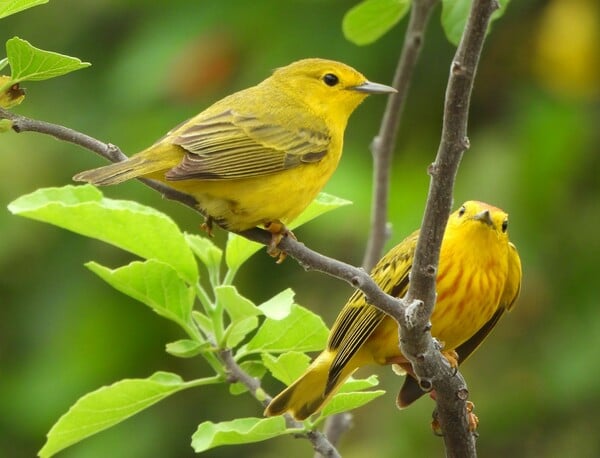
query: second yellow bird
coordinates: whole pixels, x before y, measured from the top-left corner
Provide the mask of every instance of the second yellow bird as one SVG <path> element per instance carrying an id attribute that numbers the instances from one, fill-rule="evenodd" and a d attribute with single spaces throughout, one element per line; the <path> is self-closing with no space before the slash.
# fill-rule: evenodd
<path id="1" fill-rule="evenodd" d="M 521 262 L 515 246 L 508 239 L 508 215 L 500 209 L 481 202 L 469 201 L 450 216 L 441 248 L 437 281 L 437 299 L 431 319 L 431 334 L 442 342 L 448 355 L 462 362 L 478 347 L 504 313 L 512 307 L 519 293 L 521 281 Z M 408 375 L 398 397 L 398 406 L 405 407 L 423 394 L 411 372 L 413 367 L 399 350 L 398 327 L 394 320 L 367 302 L 363 292 L 357 291 L 346 304 L 332 327 L 326 348 L 314 361 L 301 377 L 272 400 L 264 413 L 269 416 L 288 412 L 298 420 L 303 420 L 322 408 L 345 380 L 358 368 L 371 363 L 400 365 Z M 417 231 L 389 251 L 373 269 L 371 276 L 385 292 L 396 297 L 402 297 L 406 294 L 418 235 Z"/>
<path id="2" fill-rule="evenodd" d="M 396 92 L 392 87 L 370 82 L 360 73 L 347 65 L 333 61 L 313 58 L 301 60 L 276 70 L 273 75 L 257 85 L 226 97 L 172 130 L 154 144 L 126 161 L 79 173 L 73 179 L 100 185 L 116 184 L 133 178 L 142 177 L 159 180 L 178 190 L 193 196 L 206 217 L 209 228 L 212 221 L 229 230 L 240 231 L 261 225 L 274 233 L 272 249 L 286 231 L 285 225 L 301 213 L 316 196 L 334 172 L 341 157 L 344 132 L 349 116 L 368 94 Z"/>

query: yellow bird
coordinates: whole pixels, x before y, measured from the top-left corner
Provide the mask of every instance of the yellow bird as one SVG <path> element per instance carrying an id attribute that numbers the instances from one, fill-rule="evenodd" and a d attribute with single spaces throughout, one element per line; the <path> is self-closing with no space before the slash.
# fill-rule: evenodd
<path id="1" fill-rule="evenodd" d="M 257 85 L 223 98 L 199 114 L 173 129 L 151 146 L 123 162 L 79 173 L 73 179 L 99 185 L 116 184 L 137 177 L 156 179 L 195 198 L 199 208 L 207 218 L 206 224 L 209 231 L 213 221 L 229 231 L 241 231 L 262 225 L 273 234 L 271 252 L 287 230 L 285 226 L 305 209 L 327 182 L 338 165 L 342 152 L 344 132 L 349 116 L 368 94 L 385 94 L 397 91 L 392 87 L 368 81 L 362 74 L 347 65 L 329 60 L 313 58 L 298 61 L 277 70 L 268 78 Z"/>
<path id="2" fill-rule="evenodd" d="M 506 310 L 510 310 L 519 295 L 522 274 L 520 258 L 514 245 L 508 240 L 508 215 L 502 210 L 481 202 L 468 201 L 450 216 L 442 242 L 436 288 L 437 299 L 431 319 L 432 335 L 442 342 L 449 359 L 458 355 L 458 361 L 462 362 L 480 345 Z M 265 412 L 268 417 L 288 412 L 298 420 L 303 420 L 322 408 L 346 379 L 358 368 L 371 363 L 400 365 L 408 374 L 398 397 L 398 407 L 406 407 L 423 394 L 412 374 L 411 365 L 399 350 L 398 325 L 393 319 L 366 302 L 364 294 L 357 290 L 344 307 L 332 327 L 326 348 L 313 362 L 301 377 L 272 400 Z M 405 296 L 409 283 L 409 277 L 419 232 L 417 231 L 388 252 L 373 269 L 371 276 L 386 293 L 398 297 Z"/>

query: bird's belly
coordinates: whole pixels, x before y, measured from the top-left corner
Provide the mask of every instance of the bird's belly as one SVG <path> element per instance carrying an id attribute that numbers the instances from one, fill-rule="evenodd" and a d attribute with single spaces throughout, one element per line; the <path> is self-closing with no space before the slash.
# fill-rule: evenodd
<path id="1" fill-rule="evenodd" d="M 438 281 L 438 298 L 431 319 L 432 327 L 431 334 L 444 344 L 444 348 L 448 350 L 456 348 L 469 339 L 482 328 L 484 324 L 490 320 L 496 311 L 499 305 L 500 296 L 505 280 L 482 273 L 475 273 L 459 282 L 450 282 Z"/>
<path id="2" fill-rule="evenodd" d="M 328 179 L 332 172 L 323 171 L 319 164 L 304 164 L 295 168 L 270 175 L 234 180 L 207 181 L 203 180 L 185 180 L 168 182 L 169 185 L 176 189 L 194 196 L 203 210 L 225 228 L 235 231 L 245 230 L 275 220 L 288 223 L 300 214 L 317 195 Z"/>

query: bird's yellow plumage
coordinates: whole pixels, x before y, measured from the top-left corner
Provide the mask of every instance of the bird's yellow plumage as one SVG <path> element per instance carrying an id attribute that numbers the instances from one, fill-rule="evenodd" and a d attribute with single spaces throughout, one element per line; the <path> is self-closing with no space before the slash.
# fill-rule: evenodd
<path id="1" fill-rule="evenodd" d="M 450 216 L 441 247 L 436 289 L 437 299 L 431 319 L 433 336 L 444 343 L 444 351 L 456 351 L 460 362 L 464 361 L 481 343 L 504 312 L 512 307 L 519 293 L 521 280 L 521 263 L 516 248 L 509 240 L 507 229 L 508 215 L 502 210 L 481 202 L 469 201 Z M 289 412 L 297 419 L 302 420 L 319 410 L 334 393 L 343 381 L 358 368 L 370 363 L 399 365 L 409 373 L 398 399 L 399 407 L 405 407 L 423 394 L 411 374 L 411 366 L 399 350 L 398 329 L 394 320 L 367 303 L 364 295 L 358 290 L 351 297 L 337 318 L 331 330 L 327 346 L 300 378 L 272 400 L 264 413 L 270 416 Z M 409 277 L 418 235 L 418 230 L 389 251 L 373 269 L 371 276 L 386 293 L 399 297 L 405 296 L 409 283 Z"/>
<path id="2" fill-rule="evenodd" d="M 80 173 L 73 179 L 100 185 L 116 184 L 133 178 L 142 177 L 159 180 L 180 191 L 192 195 L 205 215 L 227 229 L 239 232 L 259 225 L 272 226 L 274 232 L 299 215 L 316 196 L 335 170 L 342 154 L 343 137 L 348 118 L 368 94 L 396 92 L 392 87 L 369 82 L 361 73 L 342 63 L 321 59 L 305 59 L 276 70 L 273 75 L 257 85 L 226 97 L 172 130 L 153 145 L 123 162 Z"/>

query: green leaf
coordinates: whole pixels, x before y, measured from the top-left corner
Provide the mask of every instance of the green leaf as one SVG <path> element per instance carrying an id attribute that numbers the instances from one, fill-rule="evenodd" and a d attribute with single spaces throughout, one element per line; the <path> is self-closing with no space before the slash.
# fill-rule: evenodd
<path id="1" fill-rule="evenodd" d="M 324 418 L 328 416 L 354 409 L 366 404 L 376 398 L 382 396 L 386 392 L 383 390 L 375 390 L 377 391 L 355 392 L 350 392 L 348 393 L 344 392 L 336 394 L 326 406 L 322 410 L 320 418 Z"/>
<path id="2" fill-rule="evenodd" d="M 365 379 L 355 379 L 351 377 L 339 388 L 339 393 L 346 392 L 350 392 L 359 391 L 377 386 L 379 383 L 377 375 L 372 375 Z"/>
<path id="3" fill-rule="evenodd" d="M 231 322 L 225 332 L 226 338 L 226 346 L 229 348 L 234 348 L 252 331 L 258 326 L 258 320 L 256 316 L 261 314 L 260 309 L 254 305 L 251 301 L 240 294 L 234 286 L 226 285 L 222 285 L 215 288 L 215 294 L 218 304 L 222 305 L 230 318 Z"/>
<path id="4" fill-rule="evenodd" d="M 2 58 L 4 59 L 0 59 L 0 71 L 1 71 L 9 64 L 8 59 L 9 58 Z"/>
<path id="5" fill-rule="evenodd" d="M 182 339 L 177 341 L 166 344 L 166 351 L 170 354 L 174 356 L 184 358 L 188 358 L 196 356 L 206 349 L 210 348 L 210 344 L 207 342 L 200 342 L 195 340 L 189 339 Z"/>
<path id="6" fill-rule="evenodd" d="M 251 316 L 236 322 L 229 325 L 225 332 L 226 339 L 225 340 L 227 348 L 234 348 L 245 339 L 246 336 L 257 328 L 259 324 L 258 318 Z"/>
<path id="7" fill-rule="evenodd" d="M 295 292 L 289 288 L 287 288 L 270 299 L 258 306 L 262 313 L 267 317 L 276 320 L 280 320 L 288 316 L 291 310 L 293 304 Z"/>
<path id="8" fill-rule="evenodd" d="M 249 353 L 264 352 L 280 353 L 291 351 L 311 351 L 322 350 L 325 346 L 328 334 L 328 330 L 320 316 L 294 303 L 289 315 L 281 321 L 267 318 L 249 343 L 238 351 L 238 356 Z"/>
<path id="9" fill-rule="evenodd" d="M 254 360 L 246 360 L 239 364 L 241 369 L 248 374 L 253 377 L 260 379 L 264 376 L 266 372 L 266 368 L 260 361 Z M 238 395 L 247 392 L 248 388 L 243 384 L 238 382 L 230 384 L 229 390 L 232 395 Z"/>
<path id="10" fill-rule="evenodd" d="M 233 233 L 229 233 L 226 248 L 226 263 L 228 268 L 233 271 L 237 271 L 245 261 L 265 245 L 253 242 Z M 342 206 L 351 204 L 350 201 L 325 193 L 320 193 L 314 201 L 294 220 L 287 227 L 292 230 L 319 216 Z"/>
<path id="11" fill-rule="evenodd" d="M 352 202 L 346 199 L 341 198 L 327 193 L 321 192 L 313 202 L 295 219 L 291 223 L 288 227 L 294 229 L 322 215 L 338 208 L 352 204 Z"/>
<path id="12" fill-rule="evenodd" d="M 235 322 L 252 316 L 256 316 L 262 313 L 260 309 L 251 301 L 240 294 L 234 286 L 228 285 L 221 285 L 214 289 L 217 302 L 225 308 L 232 322 Z"/>
<path id="13" fill-rule="evenodd" d="M 47 441 L 39 453 L 40 458 L 50 457 L 61 450 L 77 442 L 112 426 L 143 410 L 170 395 L 181 390 L 196 385 L 192 382 L 184 382 L 177 374 L 162 372 L 158 372 L 146 379 L 126 379 L 109 386 L 103 387 L 82 397 L 56 422 L 47 435 Z"/>
<path id="14" fill-rule="evenodd" d="M 343 33 L 347 39 L 357 45 L 366 45 L 372 43 L 378 39 L 399 22 L 406 14 L 411 4 L 411 0 L 364 0 L 349 10 L 345 15 L 343 19 L 342 26 Z"/>
<path id="15" fill-rule="evenodd" d="M 202 331 L 206 335 L 214 334 L 214 325 L 211 319 L 202 313 L 197 310 L 193 310 L 192 313 L 193 320 Z"/>
<path id="16" fill-rule="evenodd" d="M 84 68 L 88 67 L 92 64 L 86 62 L 82 62 L 80 59 L 36 48 L 28 42 L 17 37 L 13 37 L 6 42 L 6 49 L 7 55 L 11 68 L 11 77 L 14 83 L 25 81 L 38 81 L 56 77 Z"/>
<path id="17" fill-rule="evenodd" d="M 156 259 L 171 265 L 188 283 L 196 283 L 198 279 L 198 267 L 194 256 L 181 232 L 172 219 L 154 209 L 131 201 L 106 199 L 98 189 L 90 185 L 76 186 L 69 185 L 59 188 L 43 188 L 18 198 L 8 205 L 8 209 L 14 214 L 53 224 L 71 231 L 109 243 L 146 259 Z"/>
<path id="18" fill-rule="evenodd" d="M 191 313 L 195 297 L 193 287 L 189 287 L 170 266 L 162 262 L 154 260 L 148 260 L 144 262 L 135 261 L 126 266 L 112 270 L 94 262 L 90 262 L 86 264 L 88 268 L 116 289 L 132 297 L 149 306 L 158 314 L 177 323 L 187 331 L 192 333 Z"/>
<path id="19" fill-rule="evenodd" d="M 32 7 L 39 5 L 44 4 L 48 2 L 48 0 L 2 0 L 0 3 L 0 19 Z"/>
<path id="20" fill-rule="evenodd" d="M 192 437 L 192 446 L 195 452 L 199 453 L 221 445 L 225 445 L 251 443 L 265 440 L 290 432 L 286 429 L 285 420 L 282 416 L 267 418 L 243 418 L 225 422 L 215 423 L 209 421 L 201 423 Z"/>
<path id="21" fill-rule="evenodd" d="M 457 46 L 459 43 L 468 18 L 472 3 L 472 0 L 442 0 L 442 9 L 441 20 L 444 31 L 448 40 L 452 43 Z M 490 20 L 490 28 L 493 21 L 494 21 L 503 15 L 510 0 L 499 0 L 500 8 L 493 13 Z M 490 29 L 488 27 L 488 34 Z"/>
<path id="22" fill-rule="evenodd" d="M 189 246 L 195 255 L 197 256 L 210 272 L 218 273 L 221 266 L 221 262 L 223 251 L 210 240 L 206 237 L 204 237 L 194 234 L 185 233 L 184 236 Z"/>
<path id="23" fill-rule="evenodd" d="M 261 355 L 264 365 L 269 371 L 273 377 L 284 383 L 287 387 L 290 385 L 302 375 L 308 367 L 310 363 L 310 359 L 305 353 L 294 351 L 281 354 L 278 358 L 268 353 L 264 353 Z"/>

